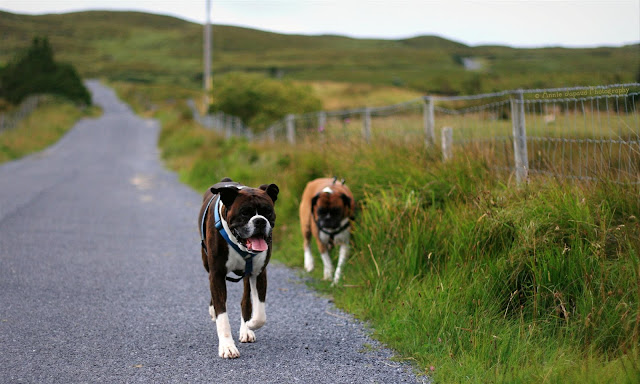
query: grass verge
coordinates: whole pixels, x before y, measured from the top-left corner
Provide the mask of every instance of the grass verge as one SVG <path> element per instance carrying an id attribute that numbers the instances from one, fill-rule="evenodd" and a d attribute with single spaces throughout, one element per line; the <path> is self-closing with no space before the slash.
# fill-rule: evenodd
<path id="1" fill-rule="evenodd" d="M 82 117 L 96 116 L 100 113 L 98 107 L 92 107 L 82 110 L 77 107 L 72 103 L 56 97 L 48 97 L 44 102 L 14 128 L 0 132 L 0 163 L 11 161 L 41 150 L 51 145 L 60 139 Z"/>
<path id="2" fill-rule="evenodd" d="M 321 280 L 321 267 L 312 273 L 315 289 L 332 294 L 337 305 L 373 325 L 374 336 L 396 350 L 402 358 L 411 360 L 437 383 L 557 383 L 635 383 L 640 381 L 639 337 L 640 333 L 640 201 L 637 188 L 614 184 L 574 184 L 538 179 L 520 189 L 492 171 L 482 158 L 460 152 L 453 161 L 442 164 L 439 153 L 424 151 L 419 142 L 412 146 L 383 143 L 369 145 L 345 140 L 337 144 L 302 143 L 294 147 L 281 143 L 249 143 L 242 139 L 224 139 L 191 121 L 180 102 L 158 108 L 156 116 L 163 122 L 159 145 L 167 165 L 178 172 L 182 180 L 201 192 L 225 175 L 250 186 L 274 181 L 282 190 L 278 200 L 274 258 L 296 268 L 302 268 L 302 250 L 296 210 L 305 183 L 314 177 L 335 175 L 346 179 L 359 203 L 353 241 L 353 252 L 345 271 L 343 284 L 334 289 Z"/>

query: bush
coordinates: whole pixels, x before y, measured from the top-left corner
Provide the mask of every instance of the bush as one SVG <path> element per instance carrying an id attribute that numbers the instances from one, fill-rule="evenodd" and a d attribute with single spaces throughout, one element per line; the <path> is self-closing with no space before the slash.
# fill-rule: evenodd
<path id="1" fill-rule="evenodd" d="M 210 108 L 211 113 L 219 111 L 241 118 L 244 123 L 250 126 L 257 132 L 262 131 L 275 121 L 283 118 L 288 114 L 298 114 L 322 110 L 322 103 L 313 93 L 310 87 L 302 86 L 286 81 L 270 79 L 261 75 L 237 73 L 231 73 L 222 77 L 215 79 L 213 89 L 213 102 Z"/>
<path id="2" fill-rule="evenodd" d="M 79 75 L 72 65 L 64 63 L 55 63 L 53 56 L 53 51 L 47 38 L 35 38 L 32 44 L 23 54 L 19 55 L 0 72 L 0 97 L 4 98 L 11 103 L 18 104 L 29 95 L 47 93 L 61 95 L 74 102 L 91 105 L 91 97 L 88 91 L 84 86 Z"/>

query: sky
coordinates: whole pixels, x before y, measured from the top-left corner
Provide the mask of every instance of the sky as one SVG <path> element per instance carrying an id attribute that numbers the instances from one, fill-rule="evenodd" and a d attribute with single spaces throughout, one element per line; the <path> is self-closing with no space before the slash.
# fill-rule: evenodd
<path id="1" fill-rule="evenodd" d="M 333 34 L 361 38 L 399 39 L 423 35 L 436 35 L 470 45 L 506 45 L 514 47 L 534 47 L 553 46 L 576 47 L 616 46 L 640 42 L 640 0 L 469 0 L 218 0 L 211 0 L 211 23 L 216 24 L 233 25 L 281 33 L 310 35 Z M 206 0 L 0 0 L 0 10 L 24 14 L 64 13 L 87 10 L 132 10 L 173 16 L 202 24 L 206 21 Z"/>

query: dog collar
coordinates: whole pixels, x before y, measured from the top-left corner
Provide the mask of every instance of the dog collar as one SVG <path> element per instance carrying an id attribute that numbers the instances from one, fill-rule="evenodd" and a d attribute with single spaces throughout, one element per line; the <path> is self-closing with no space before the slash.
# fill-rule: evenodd
<path id="1" fill-rule="evenodd" d="M 224 227 L 222 218 L 219 213 L 220 207 L 220 197 L 218 194 L 214 207 L 214 217 L 215 227 L 230 247 L 231 247 L 245 260 L 245 269 L 242 275 L 238 275 L 238 278 L 234 278 L 227 276 L 226 280 L 233 282 L 237 282 L 241 280 L 252 273 L 253 269 L 253 257 L 261 252 L 255 253 L 240 249 L 236 243 L 232 241 Z M 201 226 L 201 244 L 206 254 L 208 254 L 205 242 L 205 232 L 204 228 L 205 218 L 211 204 L 216 197 L 215 194 L 209 201 L 203 215 Z"/>
<path id="2" fill-rule="evenodd" d="M 335 236 L 336 235 L 342 232 L 348 228 L 349 228 L 350 224 L 350 220 L 348 220 L 345 224 L 336 229 L 326 229 L 318 225 L 318 223 L 316 220 L 316 225 L 318 228 L 318 230 L 330 236 L 330 239 L 333 240 Z"/>

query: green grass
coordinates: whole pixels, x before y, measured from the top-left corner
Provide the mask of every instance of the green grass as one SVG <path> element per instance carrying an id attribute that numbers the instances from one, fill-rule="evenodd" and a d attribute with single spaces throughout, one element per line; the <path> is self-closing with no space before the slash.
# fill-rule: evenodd
<path id="1" fill-rule="evenodd" d="M 302 189 L 307 181 L 318 176 L 344 176 L 358 201 L 352 253 L 345 270 L 343 284 L 334 289 L 321 279 L 321 267 L 312 272 L 313 287 L 334 297 L 335 304 L 373 325 L 374 336 L 397 351 L 400 358 L 414 362 L 418 370 L 432 377 L 435 383 L 634 383 L 640 380 L 639 338 L 640 334 L 640 203 L 637 187 L 606 183 L 574 184 L 533 178 L 529 185 L 517 188 L 508 177 L 494 173 L 484 159 L 471 152 L 459 155 L 444 165 L 437 151 L 425 151 L 421 143 L 373 142 L 370 146 L 358 141 L 344 140 L 336 144 L 305 141 L 294 147 L 280 143 L 249 143 L 242 139 L 226 140 L 196 125 L 184 112 L 180 102 L 169 105 L 158 104 L 157 116 L 162 120 L 161 147 L 163 159 L 180 174 L 181 179 L 201 192 L 225 175 L 251 186 L 274 181 L 281 189 L 277 209 L 274 258 L 302 271 L 302 241 L 296 214 Z"/>
<path id="2" fill-rule="evenodd" d="M 313 91 L 323 102 L 323 110 L 338 110 L 360 108 L 364 106 L 380 106 L 391 105 L 396 103 L 419 98 L 423 95 L 419 92 L 398 87 L 382 86 L 375 86 L 371 84 L 361 83 L 341 83 L 329 81 L 318 81 L 311 84 Z"/>
<path id="3" fill-rule="evenodd" d="M 618 186 L 588 187 L 536 184 L 521 190 L 510 190 L 488 175 L 476 174 L 464 164 L 461 177 L 450 186 L 462 189 L 467 182 L 475 185 L 456 202 L 454 196 L 444 199 L 440 208 L 427 193 L 422 196 L 413 189 L 403 189 L 366 196 L 354 238 L 356 253 L 344 283 L 360 287 L 334 292 L 337 304 L 374 323 L 376 336 L 416 360 L 423 367 L 434 366 L 436 382 L 560 382 L 578 369 L 589 369 L 587 363 L 614 361 L 629 352 L 633 363 L 612 382 L 634 382 L 640 375 L 636 353 L 638 345 L 638 290 L 640 286 L 638 219 L 632 214 L 638 210 L 637 190 Z M 595 370 L 591 382 L 602 382 Z"/>
<path id="4" fill-rule="evenodd" d="M 339 36 L 316 36 L 286 35 L 230 26 L 214 25 L 213 30 L 213 75 L 217 76 L 229 72 L 256 72 L 269 75 L 278 74 L 287 79 L 308 82 L 368 83 L 378 86 L 398 86 L 415 92 L 434 94 L 471 94 L 521 88 L 536 88 L 633 82 L 637 79 L 640 54 L 640 45 L 580 49 L 552 48 L 523 49 L 495 46 L 469 46 L 434 36 L 426 36 L 400 40 L 355 39 Z M 198 89 L 202 87 L 202 26 L 172 17 L 132 12 L 94 11 L 55 15 L 29 16 L 0 12 L 0 23 L 3 27 L 3 48 L 0 52 L 0 63 L 8 62 L 19 50 L 26 48 L 36 35 L 48 35 L 58 60 L 72 63 L 84 78 L 105 77 L 112 81 L 120 80 L 142 83 L 163 83 Z M 482 71 L 466 71 L 462 63 L 463 57 L 471 57 L 483 63 Z"/>
<path id="5" fill-rule="evenodd" d="M 57 141 L 82 117 L 95 116 L 100 113 L 98 107 L 93 107 L 82 110 L 70 102 L 56 97 L 48 97 L 29 115 L 15 127 L 0 133 L 0 163 L 11 161 L 41 150 L 51 145 Z"/>

